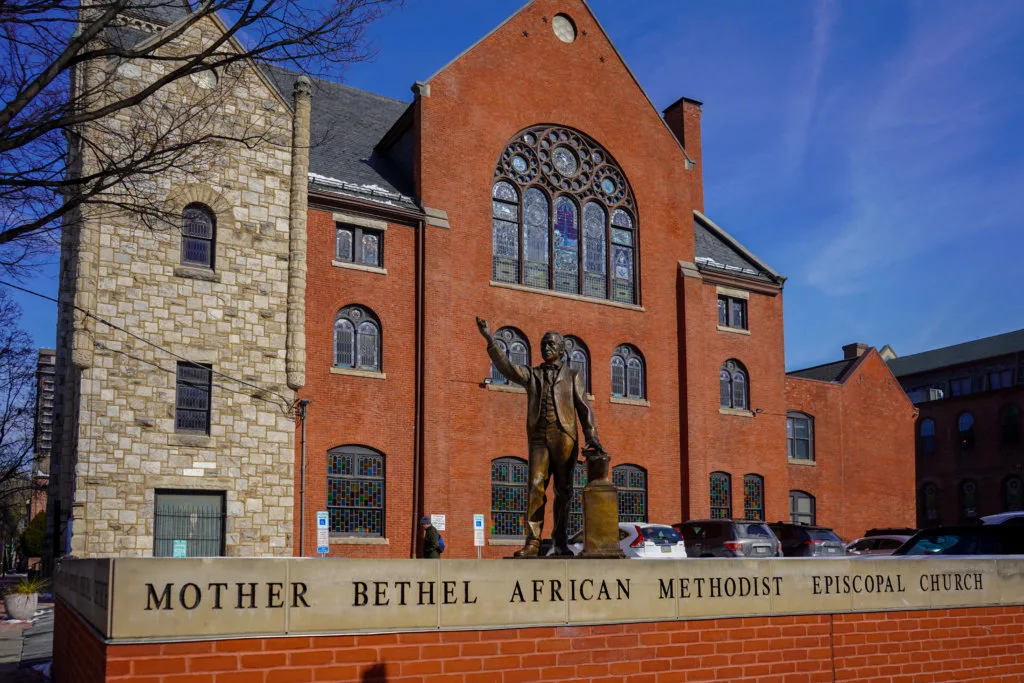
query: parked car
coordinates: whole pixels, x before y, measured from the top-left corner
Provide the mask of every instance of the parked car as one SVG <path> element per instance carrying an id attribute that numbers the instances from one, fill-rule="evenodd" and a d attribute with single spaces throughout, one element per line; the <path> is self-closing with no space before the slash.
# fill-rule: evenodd
<path id="1" fill-rule="evenodd" d="M 846 555 L 853 556 L 890 555 L 912 537 L 908 535 L 876 535 L 858 539 L 846 545 L 845 551 Z"/>
<path id="2" fill-rule="evenodd" d="M 764 522 L 753 520 L 707 519 L 703 520 L 691 520 L 672 525 L 683 537 L 689 557 L 773 557 L 782 555 L 780 541 Z"/>
<path id="3" fill-rule="evenodd" d="M 793 523 L 776 522 L 769 525 L 772 530 L 781 542 L 783 557 L 832 557 L 845 556 L 845 544 L 830 528 Z"/>
<path id="4" fill-rule="evenodd" d="M 641 523 L 619 523 L 619 545 L 627 559 L 686 559 L 687 553 L 683 539 L 675 529 L 668 525 Z M 569 539 L 569 548 L 577 555 L 583 550 L 583 532 L 581 531 Z"/>
<path id="5" fill-rule="evenodd" d="M 1006 512 L 990 515 L 980 518 L 980 522 L 985 525 L 1024 525 L 1024 511 L 1015 511 L 1011 512 Z"/>
<path id="6" fill-rule="evenodd" d="M 999 555 L 1024 554 L 1024 526 L 1012 524 L 1000 524 L 996 525 L 984 525 L 941 527 L 922 530 L 894 552 L 893 556 Z"/>

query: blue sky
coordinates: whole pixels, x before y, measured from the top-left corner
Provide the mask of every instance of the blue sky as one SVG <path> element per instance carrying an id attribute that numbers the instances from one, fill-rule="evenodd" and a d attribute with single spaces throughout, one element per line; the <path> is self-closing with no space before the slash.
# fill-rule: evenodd
<path id="1" fill-rule="evenodd" d="M 908 354 L 1024 327 L 1024 30 L 1024 4 L 1016 0 L 898 2 L 894 0 L 758 0 L 653 1 L 592 0 L 591 7 L 659 110 L 683 95 L 704 101 L 703 145 L 706 210 L 710 216 L 788 280 L 784 293 L 788 368 L 797 368 L 838 359 L 843 344 L 858 341 Z M 429 76 L 523 5 L 513 0 L 407 0 L 406 6 L 375 23 L 370 32 L 378 52 L 373 62 L 352 67 L 344 76 L 347 84 L 404 100 L 410 99 L 409 85 Z M 53 345 L 54 307 L 18 297 L 26 306 L 25 324 L 40 345 Z M 29 285 L 49 293 L 56 293 L 55 267 Z"/>

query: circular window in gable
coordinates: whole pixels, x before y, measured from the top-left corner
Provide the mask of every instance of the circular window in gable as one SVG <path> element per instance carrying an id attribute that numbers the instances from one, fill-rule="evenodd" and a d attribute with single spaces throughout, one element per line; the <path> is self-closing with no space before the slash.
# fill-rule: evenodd
<path id="1" fill-rule="evenodd" d="M 564 14 L 556 14 L 552 21 L 552 27 L 556 36 L 563 42 L 568 43 L 573 43 L 577 36 L 576 27 L 570 17 Z"/>

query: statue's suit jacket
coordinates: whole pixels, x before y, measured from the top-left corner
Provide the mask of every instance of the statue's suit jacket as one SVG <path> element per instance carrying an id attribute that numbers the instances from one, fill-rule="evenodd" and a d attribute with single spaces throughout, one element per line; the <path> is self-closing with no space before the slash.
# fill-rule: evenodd
<path id="1" fill-rule="evenodd" d="M 563 363 L 556 377 L 554 389 L 555 409 L 559 425 L 566 434 L 577 440 L 577 413 L 587 444 L 597 439 L 597 434 L 592 410 L 587 400 L 583 380 L 577 371 L 571 369 L 567 363 Z M 500 348 L 491 342 L 488 346 L 488 353 L 496 368 L 509 380 L 525 387 L 528 397 L 527 430 L 531 435 L 536 432 L 541 410 L 544 370 L 539 366 L 535 368 L 510 362 Z"/>

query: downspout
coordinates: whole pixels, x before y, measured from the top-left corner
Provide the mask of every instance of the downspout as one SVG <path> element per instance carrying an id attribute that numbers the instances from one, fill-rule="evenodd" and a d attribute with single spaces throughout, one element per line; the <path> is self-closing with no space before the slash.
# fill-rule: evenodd
<path id="1" fill-rule="evenodd" d="M 301 457 L 300 490 L 299 498 L 300 502 L 299 547 L 299 556 L 304 557 L 305 497 L 305 488 L 307 463 L 306 448 L 306 429 L 307 409 L 312 400 L 308 399 L 301 399 L 298 403 L 298 413 L 302 422 L 301 429 Z"/>
<path id="2" fill-rule="evenodd" d="M 414 432 L 414 448 L 412 526 L 410 557 L 414 558 L 418 556 L 419 534 L 419 520 L 423 514 L 423 481 L 425 438 L 424 432 L 425 418 L 424 404 L 425 392 L 424 382 L 425 366 L 425 347 L 424 330 L 425 308 L 425 282 L 426 222 L 422 218 L 417 225 L 416 254 L 416 320 L 415 325 L 416 343 L 415 380 L 416 402 Z"/>

